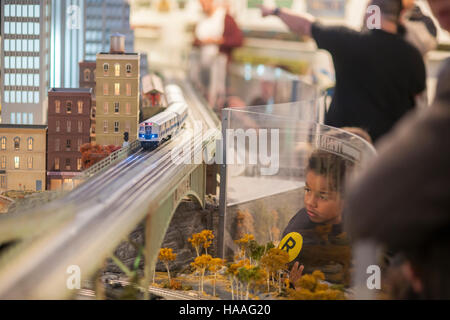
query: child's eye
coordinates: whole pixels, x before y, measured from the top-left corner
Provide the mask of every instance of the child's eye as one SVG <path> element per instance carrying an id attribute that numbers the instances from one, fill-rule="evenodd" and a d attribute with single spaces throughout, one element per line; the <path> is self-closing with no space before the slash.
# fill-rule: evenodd
<path id="1" fill-rule="evenodd" d="M 312 190 L 310 188 L 306 187 L 305 188 L 305 192 L 309 192 Z"/>

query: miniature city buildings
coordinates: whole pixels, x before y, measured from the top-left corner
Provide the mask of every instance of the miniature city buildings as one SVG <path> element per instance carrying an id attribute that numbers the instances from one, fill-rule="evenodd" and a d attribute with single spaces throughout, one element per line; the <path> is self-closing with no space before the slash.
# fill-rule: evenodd
<path id="1" fill-rule="evenodd" d="M 77 176 L 82 169 L 80 146 L 90 142 L 91 102 L 92 89 L 88 88 L 51 88 L 48 93 L 49 102 L 48 117 L 48 136 L 47 159 L 47 187 L 49 190 L 66 189 L 71 189 L 75 186 L 76 182 L 73 178 Z"/>
<path id="2" fill-rule="evenodd" d="M 83 10 L 85 5 L 85 0 L 61 0 L 59 1 L 52 1 L 46 9 L 50 12 L 51 20 L 51 34 L 50 41 L 46 48 L 49 47 L 50 63 L 50 88 L 77 88 L 79 84 L 79 73 L 78 62 L 84 59 L 85 52 L 84 48 L 87 36 L 86 29 L 86 22 L 84 18 Z"/>
<path id="3" fill-rule="evenodd" d="M 95 60 L 97 53 L 107 51 L 110 46 L 110 37 L 112 33 L 117 32 L 125 35 L 125 47 L 127 52 L 133 52 L 134 44 L 134 32 L 130 26 L 130 1 L 124 0 L 83 0 L 84 10 L 82 14 L 86 32 L 85 43 L 85 60 Z"/>
<path id="4" fill-rule="evenodd" d="M 143 103 L 143 107 L 162 107 L 164 104 L 163 96 L 164 94 L 164 89 L 163 84 L 161 78 L 156 75 L 152 73 L 143 77 L 142 78 L 142 87 Z"/>
<path id="5" fill-rule="evenodd" d="M 46 139 L 47 125 L 34 125 L 0 124 L 0 191 L 13 190 L 25 190 L 40 191 L 45 190 L 46 166 Z"/>
<path id="6" fill-rule="evenodd" d="M 129 143 L 137 139 L 137 131 L 139 119 L 139 69 L 140 57 L 138 53 L 125 53 L 124 48 L 124 37 L 115 33 L 111 38 L 111 49 L 109 53 L 97 53 L 96 63 L 96 143 L 102 145 L 113 145 L 120 146 L 123 142 L 124 132 L 129 132 Z"/>
<path id="7" fill-rule="evenodd" d="M 91 118 L 91 142 L 96 142 L 95 134 L 96 124 L 95 113 L 96 115 L 96 84 L 95 80 L 96 72 L 96 61 L 79 61 L 80 75 L 80 79 L 79 88 L 92 88 Z"/>
<path id="8" fill-rule="evenodd" d="M 50 6 L 51 0 L 34 0 L 28 1 L 16 0 L 2 1 L 0 13 L 1 18 L 0 29 L 2 34 L 0 70 L 1 78 L 0 95 L 2 99 L 2 123 L 19 124 L 45 124 L 47 119 L 46 114 L 47 103 L 46 94 L 49 87 L 50 75 L 50 49 L 49 44 L 51 36 L 50 19 L 51 12 L 46 9 Z"/>

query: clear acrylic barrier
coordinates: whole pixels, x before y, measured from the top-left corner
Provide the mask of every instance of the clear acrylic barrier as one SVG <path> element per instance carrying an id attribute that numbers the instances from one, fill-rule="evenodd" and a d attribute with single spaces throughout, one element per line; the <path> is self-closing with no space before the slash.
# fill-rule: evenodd
<path id="1" fill-rule="evenodd" d="M 267 261 L 275 258 L 262 259 L 257 253 L 258 246 L 265 246 L 263 250 L 268 255 L 266 244 L 270 243 L 288 254 L 284 273 L 288 274 L 296 261 L 304 266 L 304 274 L 323 276 L 328 288 L 329 297 L 349 297 L 352 265 L 350 242 L 343 229 L 342 208 L 345 202 L 345 182 L 359 171 L 375 154 L 374 148 L 361 138 L 349 132 L 319 124 L 311 113 L 301 111 L 311 109 L 311 102 L 298 102 L 289 104 L 273 105 L 271 110 L 267 110 L 267 106 L 243 108 L 223 109 L 222 114 L 223 134 L 226 142 L 224 150 L 226 158 L 226 182 L 221 181 L 226 187 L 226 212 L 224 240 L 225 257 L 228 261 L 264 269 L 269 272 L 267 290 L 275 289 L 282 278 L 281 274 L 273 273 Z M 327 298 L 321 292 L 290 290 L 280 282 L 277 288 L 289 298 L 300 299 Z M 297 281 L 309 281 L 307 276 Z M 298 288 L 300 284 L 290 283 Z"/>
<path id="2" fill-rule="evenodd" d="M 220 110 L 224 107 L 241 108 L 249 108 L 246 106 L 260 106 L 254 112 L 275 113 L 286 116 L 305 119 L 304 115 L 299 116 L 280 111 L 273 111 L 274 105 L 290 103 L 297 101 L 310 101 L 315 113 L 313 118 L 307 118 L 312 121 L 323 122 L 325 102 L 317 86 L 311 84 L 306 77 L 301 77 L 287 72 L 280 68 L 276 68 L 263 65 L 259 65 L 228 63 L 225 56 L 220 54 L 208 64 L 203 63 L 199 50 L 193 49 L 189 57 L 189 65 L 188 76 L 191 82 L 206 99 L 211 107 Z M 302 108 L 303 112 L 308 109 Z"/>

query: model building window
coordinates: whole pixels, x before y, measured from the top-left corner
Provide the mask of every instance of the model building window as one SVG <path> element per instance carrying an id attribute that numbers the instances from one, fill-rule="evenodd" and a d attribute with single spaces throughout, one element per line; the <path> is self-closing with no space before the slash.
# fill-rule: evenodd
<path id="1" fill-rule="evenodd" d="M 55 123 L 56 129 L 55 127 L 56 131 L 56 132 L 60 132 L 60 121 L 58 120 L 57 119 Z"/>
<path id="2" fill-rule="evenodd" d="M 78 132 L 81 133 L 83 132 L 83 122 L 79 120 L 78 123 Z"/>
<path id="3" fill-rule="evenodd" d="M 77 158 L 77 170 L 80 171 L 82 167 L 82 163 L 81 158 Z"/>
<path id="4" fill-rule="evenodd" d="M 114 94 L 116 95 L 120 95 L 120 83 L 115 83 L 114 86 Z"/>
<path id="5" fill-rule="evenodd" d="M 127 96 L 131 96 L 131 90 L 132 92 L 131 86 L 130 82 L 129 84 L 128 82 L 126 85 L 126 94 Z"/>
<path id="6" fill-rule="evenodd" d="M 109 95 L 109 88 L 108 83 L 104 83 L 103 86 L 103 94 L 105 95 Z"/>
<path id="7" fill-rule="evenodd" d="M 67 101 L 66 104 L 66 111 L 69 115 L 71 113 L 72 109 L 72 103 L 71 101 Z"/>
<path id="8" fill-rule="evenodd" d="M 28 157 L 28 161 L 27 163 L 28 169 L 32 169 L 33 167 L 33 157 L 29 156 L 31 157 Z"/>
<path id="9" fill-rule="evenodd" d="M 1 140 L 1 150 L 6 150 L 6 137 L 2 137 Z"/>
<path id="10" fill-rule="evenodd" d="M 59 170 L 60 168 L 60 163 L 59 158 L 55 158 L 54 161 L 54 168 L 55 170 Z"/>
<path id="11" fill-rule="evenodd" d="M 120 122 L 116 121 L 114 123 L 114 132 L 117 132 L 115 133 L 119 132 L 119 123 Z"/>
<path id="12" fill-rule="evenodd" d="M 108 131 L 108 121 L 106 120 L 105 119 L 103 125 L 104 129 L 104 133 L 107 133 Z"/>
<path id="13" fill-rule="evenodd" d="M 82 101 L 78 101 L 77 103 L 78 107 L 78 113 L 81 114 L 83 113 L 83 103 Z"/>
<path id="14" fill-rule="evenodd" d="M 71 163 L 70 158 L 66 158 L 65 167 L 66 170 L 71 170 Z"/>
<path id="15" fill-rule="evenodd" d="M 69 120 L 67 120 L 67 132 L 69 132 L 70 134 L 71 130 L 71 121 Z"/>
<path id="16" fill-rule="evenodd" d="M 109 68 L 109 64 L 108 63 L 104 63 L 103 65 L 104 73 L 106 76 L 108 74 Z"/>
<path id="17" fill-rule="evenodd" d="M 120 109 L 119 111 L 119 102 L 115 102 L 114 105 L 114 111 L 115 113 L 119 113 Z"/>
<path id="18" fill-rule="evenodd" d="M 126 114 L 130 114 L 131 112 L 131 104 L 130 103 L 126 103 Z"/>
<path id="19" fill-rule="evenodd" d="M 69 139 L 67 140 L 66 141 L 66 151 L 70 151 L 71 149 L 71 140 Z"/>
<path id="20" fill-rule="evenodd" d="M 32 151 L 33 149 L 33 138 L 29 137 L 27 140 L 28 151 Z"/>
<path id="21" fill-rule="evenodd" d="M 82 140 L 80 137 L 77 142 L 77 151 L 81 151 L 80 150 L 82 144 Z"/>
<path id="22" fill-rule="evenodd" d="M 132 68 L 131 64 L 127 64 L 126 67 L 126 72 L 128 76 L 131 74 Z"/>
<path id="23" fill-rule="evenodd" d="M 60 113 L 60 108 L 61 104 L 60 100 L 56 100 L 55 103 L 55 111 L 56 113 Z"/>
<path id="24" fill-rule="evenodd" d="M 15 137 L 14 140 L 14 147 L 15 151 L 19 151 L 20 147 L 20 139 L 19 137 Z"/>
<path id="25" fill-rule="evenodd" d="M 60 151 L 60 139 L 55 139 L 55 151 Z"/>
<path id="26" fill-rule="evenodd" d="M 89 69 L 85 69 L 84 72 L 84 80 L 86 81 L 90 81 L 90 77 L 91 71 Z"/>
<path id="27" fill-rule="evenodd" d="M 15 156 L 14 159 L 14 167 L 15 169 L 19 169 L 20 167 L 20 158 L 19 156 Z"/>
<path id="28" fill-rule="evenodd" d="M 0 176 L 1 182 L 1 188 L 7 188 L 6 179 L 6 175 L 2 175 Z"/>
<path id="29" fill-rule="evenodd" d="M 120 64 L 117 64 L 116 62 L 115 67 L 115 76 L 120 76 Z"/>
<path id="30" fill-rule="evenodd" d="M 2 156 L 1 161 L 1 167 L 2 169 L 6 169 L 6 156 Z"/>
<path id="31" fill-rule="evenodd" d="M 104 102 L 104 114 L 108 114 L 109 110 L 109 103 L 108 102 Z"/>

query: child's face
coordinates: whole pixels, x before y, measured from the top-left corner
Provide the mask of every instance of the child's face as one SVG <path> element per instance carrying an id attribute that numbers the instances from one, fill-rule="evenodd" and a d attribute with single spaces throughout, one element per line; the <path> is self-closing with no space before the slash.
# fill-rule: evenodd
<path id="1" fill-rule="evenodd" d="M 313 223 L 326 223 L 337 224 L 341 222 L 342 202 L 340 194 L 334 190 L 330 190 L 329 183 L 326 178 L 326 176 L 318 175 L 313 171 L 309 170 L 306 175 L 305 192 L 304 201 L 308 216 Z"/>

